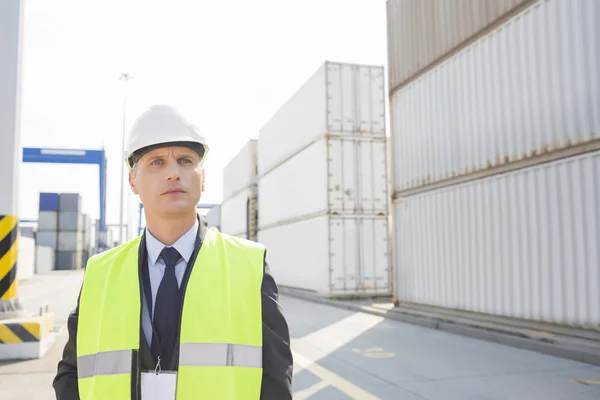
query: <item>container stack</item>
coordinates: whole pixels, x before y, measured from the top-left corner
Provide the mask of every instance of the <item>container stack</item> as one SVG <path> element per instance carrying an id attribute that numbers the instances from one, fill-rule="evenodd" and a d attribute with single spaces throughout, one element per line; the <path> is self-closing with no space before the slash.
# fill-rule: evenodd
<path id="1" fill-rule="evenodd" d="M 278 282 L 282 285 L 309 290 L 327 296 L 342 296 L 391 294 L 391 267 L 388 242 L 388 202 L 386 156 L 384 69 L 380 66 L 374 66 L 326 62 L 277 112 L 260 131 L 258 145 L 259 241 L 267 246 L 268 259 Z"/>
<path id="2" fill-rule="evenodd" d="M 210 209 L 206 216 L 208 223 L 209 227 L 214 227 L 221 231 L 222 230 L 221 225 L 221 205 L 215 205 L 214 207 Z"/>
<path id="3" fill-rule="evenodd" d="M 220 208 L 221 228 L 221 232 L 251 240 L 256 240 L 257 230 L 257 192 L 256 188 L 257 168 L 257 141 L 253 138 L 239 152 L 224 169 L 223 178 L 223 201 Z"/>
<path id="4" fill-rule="evenodd" d="M 92 227 L 91 218 L 89 215 L 83 214 L 83 231 L 82 262 L 81 266 L 85 268 L 88 260 L 92 253 Z"/>
<path id="5" fill-rule="evenodd" d="M 56 269 L 65 270 L 71 270 L 80 269 L 82 265 L 84 242 L 84 217 L 81 211 L 82 199 L 80 195 L 76 193 L 61 193 L 59 199 L 58 250 L 56 260 Z"/>
<path id="6" fill-rule="evenodd" d="M 40 193 L 39 200 L 38 227 L 36 235 L 36 246 L 35 269 L 36 273 L 43 273 L 54 269 L 55 263 L 56 253 L 58 249 L 58 229 L 59 207 L 59 193 Z"/>
<path id="7" fill-rule="evenodd" d="M 583 0 L 424 2 L 420 0 L 388 0 L 388 47 L 393 150 L 395 235 L 396 298 L 400 302 L 415 303 L 583 327 L 600 326 L 600 280 L 598 244 L 600 240 L 600 78 L 600 25 L 595 17 L 600 15 L 600 2 Z M 446 30 L 431 29 L 441 19 Z"/>

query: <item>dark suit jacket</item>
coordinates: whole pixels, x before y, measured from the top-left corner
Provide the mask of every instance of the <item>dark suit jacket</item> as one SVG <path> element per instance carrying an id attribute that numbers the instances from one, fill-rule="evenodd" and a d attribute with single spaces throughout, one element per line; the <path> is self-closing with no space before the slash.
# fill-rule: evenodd
<path id="1" fill-rule="evenodd" d="M 263 342 L 263 374 L 260 400 L 281 400 L 292 399 L 292 378 L 293 360 L 291 352 L 289 329 L 281 308 L 278 302 L 278 288 L 271 274 L 267 263 L 265 254 L 263 282 L 261 290 L 262 296 Z M 78 391 L 76 342 L 79 307 L 79 300 L 78 298 L 76 309 L 69 315 L 67 323 L 69 338 L 65 346 L 62 360 L 58 362 L 57 374 L 52 383 L 58 400 L 76 400 L 80 399 Z M 145 338 L 140 328 L 140 353 L 142 369 L 147 370 L 154 369 L 155 359 Z M 206 220 L 201 217 L 199 231 L 200 237 L 204 237 L 204 233 L 207 228 Z M 145 252 L 145 246 L 142 242 L 141 247 Z M 146 258 L 140 256 L 140 263 Z M 176 360 L 179 354 L 174 354 Z"/>

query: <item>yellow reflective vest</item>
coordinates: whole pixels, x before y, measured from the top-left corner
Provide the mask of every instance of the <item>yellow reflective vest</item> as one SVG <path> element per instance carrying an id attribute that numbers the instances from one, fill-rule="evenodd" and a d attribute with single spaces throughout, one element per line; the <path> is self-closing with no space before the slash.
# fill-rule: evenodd
<path id="1" fill-rule="evenodd" d="M 214 229 L 208 229 L 190 276 L 184 296 L 181 326 L 179 360 L 176 395 L 177 400 L 197 399 L 240 400 L 259 400 L 262 378 L 262 335 L 261 290 L 264 261 L 264 247 L 256 243 L 222 234 Z M 141 299 L 138 262 L 138 254 L 141 237 L 130 242 L 90 258 L 87 265 L 80 300 L 77 339 L 78 380 L 80 399 L 85 400 L 106 400 L 135 399 L 139 390 L 139 366 Z"/>

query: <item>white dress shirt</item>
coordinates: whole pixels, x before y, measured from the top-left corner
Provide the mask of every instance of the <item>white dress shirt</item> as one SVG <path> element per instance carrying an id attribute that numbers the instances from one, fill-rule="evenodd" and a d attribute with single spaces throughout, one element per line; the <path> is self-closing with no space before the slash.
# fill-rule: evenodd
<path id="1" fill-rule="evenodd" d="M 148 266 L 152 298 L 152 317 L 155 307 L 155 302 L 158 289 L 161 281 L 164 275 L 165 267 L 164 261 L 159 257 L 165 245 L 157 239 L 146 228 L 146 248 L 148 259 Z M 175 267 L 175 274 L 180 288 L 187 264 L 194 250 L 199 224 L 197 219 L 194 226 L 174 243 L 172 247 L 176 249 L 182 257 Z M 147 302 L 145 299 L 142 303 L 142 325 L 145 336 L 149 345 L 151 346 L 152 341 L 152 327 L 148 311 Z"/>

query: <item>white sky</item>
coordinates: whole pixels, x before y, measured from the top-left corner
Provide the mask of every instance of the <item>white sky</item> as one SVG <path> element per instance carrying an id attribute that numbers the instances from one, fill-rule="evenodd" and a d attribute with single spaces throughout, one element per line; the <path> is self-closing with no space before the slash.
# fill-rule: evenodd
<path id="1" fill-rule="evenodd" d="M 122 71 L 135 77 L 128 85 L 127 126 L 150 104 L 167 103 L 177 107 L 202 130 L 210 142 L 211 150 L 206 166 L 207 188 L 201 202 L 218 204 L 222 199 L 222 169 L 250 138 L 257 138 L 259 129 L 270 117 L 326 60 L 387 66 L 385 0 L 245 0 L 163 0 L 26 0 L 23 62 L 22 145 L 28 147 L 106 149 L 108 157 L 107 223 L 118 223 L 123 86 L 118 79 Z M 84 198 L 83 211 L 98 218 L 98 167 L 54 164 L 22 164 L 19 212 L 21 218 L 37 218 L 38 192 L 80 192 Z M 137 203 L 137 198 L 132 196 L 131 204 Z"/>

